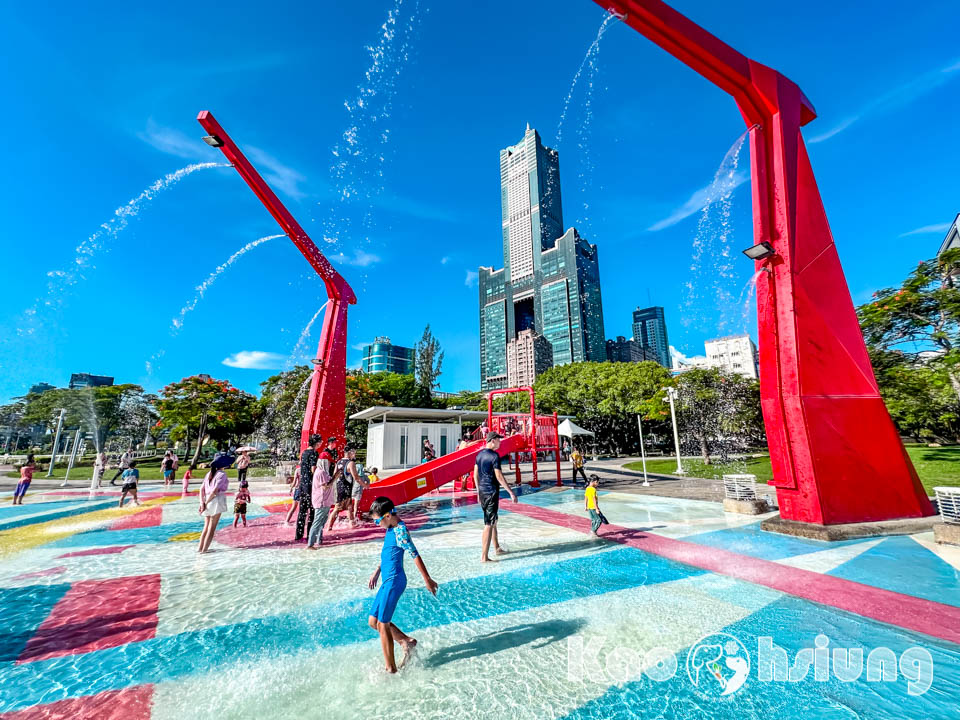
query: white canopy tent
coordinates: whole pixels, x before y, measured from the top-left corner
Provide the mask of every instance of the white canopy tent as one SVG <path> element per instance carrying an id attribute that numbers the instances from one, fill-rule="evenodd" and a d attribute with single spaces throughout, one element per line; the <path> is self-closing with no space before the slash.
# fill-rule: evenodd
<path id="1" fill-rule="evenodd" d="M 561 436 L 572 438 L 576 436 L 589 436 L 593 437 L 595 433 L 580 427 L 574 423 L 568 418 L 558 425 L 558 434 Z"/>

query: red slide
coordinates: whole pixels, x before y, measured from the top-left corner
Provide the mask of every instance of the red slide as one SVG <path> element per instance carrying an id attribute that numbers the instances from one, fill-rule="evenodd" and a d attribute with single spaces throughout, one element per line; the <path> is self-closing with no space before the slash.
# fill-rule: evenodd
<path id="1" fill-rule="evenodd" d="M 410 501 L 462 476 L 473 471 L 476 456 L 486 445 L 479 441 L 432 461 L 409 469 L 375 484 L 363 494 L 359 507 L 359 511 L 367 511 L 375 497 L 387 496 L 397 505 Z M 501 457 L 526 450 L 528 445 L 526 436 L 522 434 L 515 434 L 502 439 L 499 451 Z"/>

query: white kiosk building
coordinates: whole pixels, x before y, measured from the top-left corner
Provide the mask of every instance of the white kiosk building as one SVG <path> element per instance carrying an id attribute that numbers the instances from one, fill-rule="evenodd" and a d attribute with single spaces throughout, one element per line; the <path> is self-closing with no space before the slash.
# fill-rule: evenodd
<path id="1" fill-rule="evenodd" d="M 421 464 L 423 441 L 429 438 L 438 458 L 455 450 L 464 434 L 471 432 L 485 422 L 487 415 L 485 411 L 409 408 L 377 406 L 366 409 L 351 416 L 350 420 L 366 420 L 368 424 L 366 466 L 383 470 L 406 468 Z"/>

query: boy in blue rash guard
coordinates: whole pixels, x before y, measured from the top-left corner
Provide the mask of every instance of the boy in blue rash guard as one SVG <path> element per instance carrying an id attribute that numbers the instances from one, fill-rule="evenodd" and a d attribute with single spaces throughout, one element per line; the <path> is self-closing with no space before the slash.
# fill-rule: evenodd
<path id="1" fill-rule="evenodd" d="M 392 623 L 392 618 L 400 597 L 406 588 L 407 580 L 403 567 L 404 551 L 408 552 L 414 559 L 417 568 L 423 577 L 426 587 L 435 596 L 438 585 L 430 576 L 413 543 L 405 524 L 397 516 L 394 504 L 388 497 L 378 497 L 371 505 L 369 512 L 377 524 L 386 529 L 380 564 L 369 580 L 368 587 L 373 590 L 381 576 L 383 582 L 373 603 L 368 621 L 371 628 L 379 632 L 387 673 L 397 673 L 394 651 L 394 642 L 398 643 L 404 649 L 404 660 L 417 641 L 404 633 Z"/>

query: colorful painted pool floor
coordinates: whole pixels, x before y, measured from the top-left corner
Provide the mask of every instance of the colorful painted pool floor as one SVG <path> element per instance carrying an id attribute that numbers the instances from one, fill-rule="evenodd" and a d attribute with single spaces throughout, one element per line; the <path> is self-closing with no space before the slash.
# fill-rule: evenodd
<path id="1" fill-rule="evenodd" d="M 518 506 L 503 500 L 499 535 L 510 552 L 492 565 L 479 564 L 480 510 L 472 499 L 436 495 L 403 509 L 404 518 L 441 592 L 433 599 L 408 560 L 409 584 L 394 621 L 420 641 L 417 652 L 397 676 L 383 675 L 379 641 L 365 623 L 372 594 L 365 583 L 378 562 L 382 532 L 374 527 L 337 531 L 318 552 L 291 544 L 292 528 L 283 524 L 288 502 L 283 496 L 255 495 L 246 527 L 234 529 L 225 515 L 210 556 L 194 553 L 200 524 L 195 500 L 147 487 L 143 507 L 118 510 L 100 498 L 34 494 L 21 512 L 0 511 L 0 718 L 156 718 L 263 717 L 558 718 L 664 717 L 957 718 L 960 680 L 960 552 L 938 547 L 925 535 L 828 544 L 760 533 L 757 519 L 725 514 L 713 503 L 601 492 L 601 506 L 612 523 L 606 540 L 589 537 L 582 497 L 572 490 L 525 495 Z M 701 660 L 734 638 L 751 664 L 739 688 L 722 697 L 723 686 Z M 838 652 L 864 650 L 864 667 L 856 680 L 837 670 Z M 716 671 L 732 688 L 740 671 L 728 653 Z M 812 650 L 827 642 L 827 668 Z M 805 655 L 816 660 L 802 679 Z"/>

